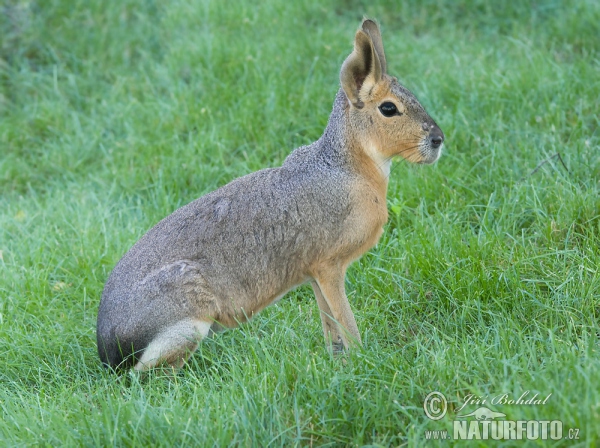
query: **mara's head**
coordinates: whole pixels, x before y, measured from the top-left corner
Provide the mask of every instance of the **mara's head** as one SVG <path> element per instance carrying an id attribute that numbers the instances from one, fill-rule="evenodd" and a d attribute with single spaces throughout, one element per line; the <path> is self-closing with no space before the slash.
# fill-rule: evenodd
<path id="1" fill-rule="evenodd" d="M 366 19 L 355 35 L 354 50 L 343 63 L 340 74 L 341 86 L 348 100 L 348 124 L 355 131 L 363 146 L 377 162 L 387 160 L 399 155 L 411 162 L 420 163 L 434 163 L 440 156 L 445 135 L 411 92 L 400 84 L 397 79 L 388 75 L 386 71 L 386 60 L 379 28 L 374 21 Z"/>

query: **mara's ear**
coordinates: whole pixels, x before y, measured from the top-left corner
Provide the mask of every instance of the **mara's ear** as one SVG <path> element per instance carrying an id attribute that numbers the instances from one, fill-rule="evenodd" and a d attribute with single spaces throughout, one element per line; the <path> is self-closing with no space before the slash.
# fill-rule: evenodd
<path id="1" fill-rule="evenodd" d="M 354 51 L 347 57 L 342 66 L 340 74 L 340 79 L 341 85 L 349 101 L 356 107 L 360 109 L 365 105 L 360 98 L 360 91 L 366 88 L 370 88 L 382 79 L 384 73 L 380 59 L 369 32 L 359 28 L 355 36 L 354 47 Z"/>
<path id="2" fill-rule="evenodd" d="M 376 52 L 380 62 L 382 71 L 383 73 L 387 73 L 386 63 L 386 59 L 380 30 L 378 25 L 373 20 L 367 19 L 362 22 L 362 28 L 371 38 L 375 51 Z"/>

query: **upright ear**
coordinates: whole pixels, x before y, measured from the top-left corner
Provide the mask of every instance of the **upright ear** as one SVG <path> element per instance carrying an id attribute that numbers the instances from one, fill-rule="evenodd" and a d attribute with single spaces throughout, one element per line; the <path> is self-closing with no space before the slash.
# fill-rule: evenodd
<path id="1" fill-rule="evenodd" d="M 385 72 L 386 65 L 380 33 L 376 23 L 370 20 L 365 20 L 355 36 L 354 46 L 354 50 L 343 63 L 340 74 L 341 85 L 349 101 L 356 107 L 360 109 L 365 105 L 360 98 L 360 92 L 370 88 L 382 79 Z"/>
<path id="2" fill-rule="evenodd" d="M 368 34 L 371 39 L 376 53 L 380 61 L 381 67 L 383 73 L 387 73 L 386 62 L 380 29 L 376 23 L 373 20 L 367 19 L 363 21 L 362 30 Z"/>

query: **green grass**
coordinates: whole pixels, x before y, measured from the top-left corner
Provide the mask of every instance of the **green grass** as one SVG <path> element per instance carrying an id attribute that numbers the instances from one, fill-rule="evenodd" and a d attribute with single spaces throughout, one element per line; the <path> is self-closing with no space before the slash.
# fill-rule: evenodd
<path id="1" fill-rule="evenodd" d="M 260 446 L 431 445 L 424 431 L 449 429 L 466 394 L 518 396 L 525 391 L 551 397 L 545 406 L 490 405 L 511 420 L 562 420 L 565 428 L 579 428 L 579 447 L 600 444 L 600 162 L 599 143 L 600 3 L 593 1 L 486 2 L 481 0 L 373 1 L 237 1 L 7 0 L 0 10 L 0 446 Z M 95 319 L 103 284 L 117 261 L 148 228 L 178 207 L 250 171 L 280 164 L 293 148 L 319 138 L 338 87 L 339 66 L 351 49 L 353 34 L 364 14 L 381 21 L 389 71 L 413 90 L 446 134 L 446 151 L 433 168 L 394 164 L 388 196 L 390 219 L 379 245 L 351 267 L 346 284 L 365 346 L 340 359 L 330 357 L 324 347 L 316 303 L 309 288 L 300 288 L 241 328 L 207 341 L 174 379 L 156 372 L 143 379 L 130 372 L 117 377 L 101 367 L 95 348 Z M 430 391 L 442 391 L 449 400 L 448 416 L 436 422 L 424 416 L 423 400 Z M 541 445 L 540 440 L 504 444 Z"/>

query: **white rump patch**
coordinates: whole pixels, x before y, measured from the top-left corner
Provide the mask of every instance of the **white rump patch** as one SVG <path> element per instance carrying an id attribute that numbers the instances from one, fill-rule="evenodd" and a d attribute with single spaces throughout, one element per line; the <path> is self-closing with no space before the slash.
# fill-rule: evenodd
<path id="1" fill-rule="evenodd" d="M 183 354 L 193 343 L 197 343 L 207 336 L 212 323 L 193 319 L 185 319 L 163 329 L 151 342 L 146 348 L 134 368 L 136 370 L 145 370 L 150 369 L 166 358 L 176 355 Z"/>

